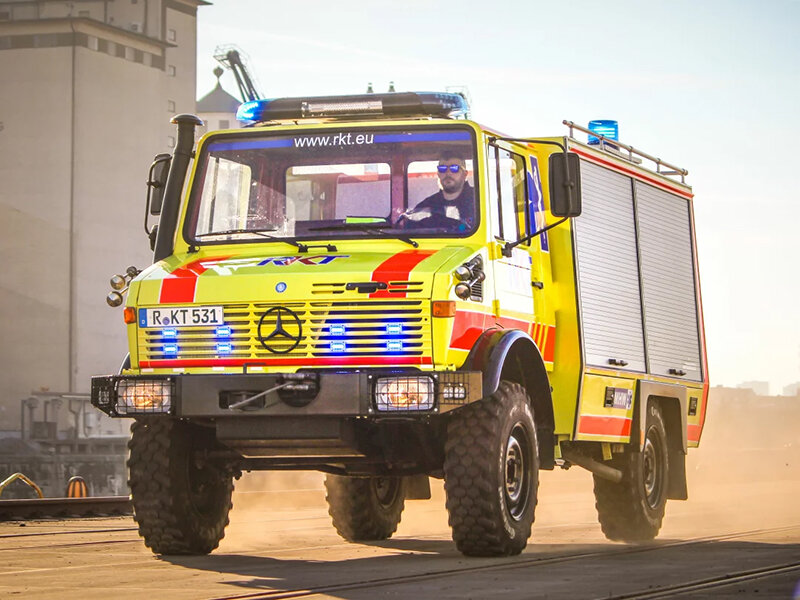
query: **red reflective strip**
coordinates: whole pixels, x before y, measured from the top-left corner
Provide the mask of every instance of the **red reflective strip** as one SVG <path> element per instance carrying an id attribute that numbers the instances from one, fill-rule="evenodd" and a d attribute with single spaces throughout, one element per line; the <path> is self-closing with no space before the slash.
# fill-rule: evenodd
<path id="1" fill-rule="evenodd" d="M 470 350 L 483 332 L 485 328 L 485 321 L 488 316 L 484 313 L 462 310 L 457 310 L 454 320 L 453 330 L 451 336 L 450 347 L 454 349 L 465 350 Z"/>
<path id="2" fill-rule="evenodd" d="M 352 365 L 363 366 L 374 365 L 423 365 L 432 364 L 432 357 L 342 357 L 320 358 L 287 358 L 265 359 L 179 359 L 140 361 L 140 368 L 179 368 L 223 366 L 290 366 L 323 365 L 331 366 Z"/>
<path id="3" fill-rule="evenodd" d="M 396 254 L 386 260 L 377 267 L 373 272 L 371 281 L 378 282 L 388 283 L 392 281 L 407 281 L 412 270 L 422 261 L 435 253 L 435 250 L 421 250 L 409 249 Z M 379 290 L 369 295 L 370 298 L 406 297 L 406 292 L 391 293 L 387 290 Z"/>
<path id="4" fill-rule="evenodd" d="M 544 362 L 554 362 L 555 344 L 555 339 L 556 327 L 550 326 L 545 328 L 545 337 L 542 350 Z"/>
<path id="5" fill-rule="evenodd" d="M 687 440 L 694 442 L 699 442 L 702 430 L 702 425 L 688 424 L 687 429 Z"/>
<path id="6" fill-rule="evenodd" d="M 632 419 L 627 417 L 614 417 L 602 416 L 584 415 L 580 417 L 578 433 L 622 437 L 630 436 Z"/>
<path id="7" fill-rule="evenodd" d="M 193 303 L 195 297 L 197 280 L 198 276 L 208 270 L 200 262 L 206 263 L 225 260 L 230 257 L 228 256 L 200 259 L 178 268 L 162 280 L 159 298 L 159 303 Z"/>
<path id="8" fill-rule="evenodd" d="M 589 160 L 612 168 L 616 170 L 627 174 L 651 184 L 664 189 L 688 199 L 694 198 L 692 194 L 678 188 L 674 188 L 661 181 L 652 178 L 614 163 L 595 156 L 579 149 L 574 147 L 569 149 L 570 151 L 580 155 Z"/>

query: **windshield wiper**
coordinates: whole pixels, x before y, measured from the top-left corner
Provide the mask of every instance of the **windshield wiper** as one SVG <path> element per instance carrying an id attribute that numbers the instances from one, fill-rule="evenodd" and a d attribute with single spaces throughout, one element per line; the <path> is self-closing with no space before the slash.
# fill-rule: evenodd
<path id="1" fill-rule="evenodd" d="M 408 236 L 401 234 L 386 232 L 382 230 L 393 227 L 392 223 L 343 223 L 341 224 L 321 227 L 309 228 L 309 231 L 324 231 L 347 230 L 356 230 L 371 234 L 384 234 L 384 237 L 392 237 L 400 240 L 416 248 L 420 245 Z"/>
<path id="2" fill-rule="evenodd" d="M 287 238 L 271 235 L 267 232 L 273 232 L 278 230 L 275 227 L 268 229 L 233 229 L 211 232 L 193 236 L 198 239 L 214 236 L 238 234 L 252 234 L 275 241 L 284 242 L 297 247 L 300 252 L 307 252 L 309 247 L 293 238 Z"/>

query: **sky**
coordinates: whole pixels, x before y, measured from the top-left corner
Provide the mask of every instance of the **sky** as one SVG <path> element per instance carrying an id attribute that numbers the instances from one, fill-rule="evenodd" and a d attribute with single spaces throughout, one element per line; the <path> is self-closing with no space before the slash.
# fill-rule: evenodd
<path id="1" fill-rule="evenodd" d="M 211 0 L 215 3 L 198 10 L 198 98 L 214 88 L 215 47 L 234 44 L 243 51 L 264 98 L 363 93 L 371 82 L 376 92 L 386 91 L 392 81 L 398 91 L 440 91 L 451 86 L 466 86 L 472 103 L 471 118 L 513 136 L 565 135 L 564 119 L 584 124 L 598 118 L 619 120 L 620 140 L 686 169 L 695 195 L 695 216 L 711 385 L 733 386 L 744 381 L 769 381 L 773 395 L 780 393 L 785 385 L 800 381 L 800 235 L 800 194 L 792 149 L 800 136 L 800 0 L 588 1 L 506 0 L 502 2 L 379 1 L 359 0 L 280 2 L 272 0 Z M 239 97 L 231 72 L 222 76 L 223 87 Z"/>

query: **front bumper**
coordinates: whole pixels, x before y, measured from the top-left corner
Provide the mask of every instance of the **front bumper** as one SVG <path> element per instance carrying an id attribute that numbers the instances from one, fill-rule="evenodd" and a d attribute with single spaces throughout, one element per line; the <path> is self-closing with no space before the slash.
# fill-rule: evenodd
<path id="1" fill-rule="evenodd" d="M 380 370 L 345 372 L 315 371 L 293 373 L 243 374 L 116 375 L 92 378 L 91 400 L 93 405 L 112 417 L 126 417 L 159 414 L 167 414 L 183 418 L 246 418 L 270 416 L 387 417 L 397 416 L 410 417 L 444 413 L 480 399 L 482 395 L 482 374 L 476 371 L 404 372 L 400 373 Z M 395 405 L 387 407 L 384 394 L 379 402 L 379 394 L 386 389 L 386 379 L 431 379 L 424 389 L 432 391 L 432 398 L 413 408 Z"/>

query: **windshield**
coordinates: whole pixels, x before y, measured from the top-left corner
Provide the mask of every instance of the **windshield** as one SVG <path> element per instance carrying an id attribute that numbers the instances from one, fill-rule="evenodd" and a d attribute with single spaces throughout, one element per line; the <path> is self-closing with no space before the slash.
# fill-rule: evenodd
<path id="1" fill-rule="evenodd" d="M 255 137 L 225 137 L 207 144 L 200 158 L 199 171 L 184 231 L 187 239 L 201 244 L 237 240 L 267 240 L 330 239 L 343 237 L 396 238 L 416 245 L 412 238 L 436 236 L 466 236 L 476 229 L 478 221 L 474 174 L 474 145 L 472 133 L 462 128 L 391 130 L 351 128 L 325 132 Z"/>

